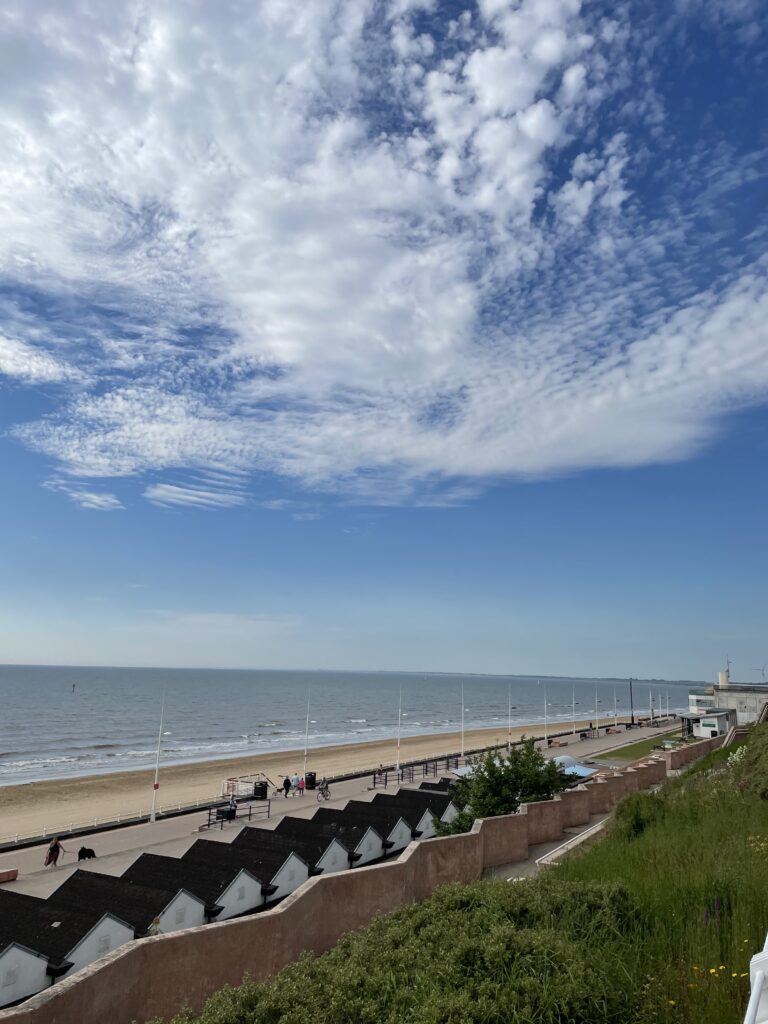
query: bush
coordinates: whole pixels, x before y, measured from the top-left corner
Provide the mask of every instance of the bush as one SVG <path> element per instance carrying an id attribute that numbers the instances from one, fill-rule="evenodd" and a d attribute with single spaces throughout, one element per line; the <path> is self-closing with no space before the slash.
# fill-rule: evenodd
<path id="1" fill-rule="evenodd" d="M 438 835 L 448 835 L 469 831 L 475 819 L 515 813 L 523 802 L 549 799 L 568 786 L 567 780 L 556 764 L 546 758 L 531 739 L 504 755 L 490 753 L 483 758 L 474 762 L 472 774 L 459 781 L 452 789 L 452 800 L 464 810 L 451 822 L 437 824 Z"/>
<path id="2" fill-rule="evenodd" d="M 266 985 L 248 982 L 237 989 L 225 989 L 210 1000 L 199 1017 L 186 1013 L 175 1018 L 174 1024 L 336 1024 L 476 1024 L 555 1024 L 573 1022 L 640 1024 L 647 1005 L 639 988 L 621 974 L 622 951 L 631 941 L 640 921 L 637 908 L 623 887 L 588 883 L 566 885 L 544 878 L 520 883 L 453 884 L 437 890 L 431 899 L 378 920 L 371 928 L 343 939 L 332 952 L 318 957 L 307 956 Z"/>

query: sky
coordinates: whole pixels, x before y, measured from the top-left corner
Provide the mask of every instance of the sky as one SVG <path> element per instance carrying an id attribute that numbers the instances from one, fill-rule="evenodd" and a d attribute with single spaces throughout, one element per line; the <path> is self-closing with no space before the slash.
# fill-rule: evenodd
<path id="1" fill-rule="evenodd" d="M 678 0 L 581 3 L 577 0 L 220 0 L 125 0 L 5 0 L 0 24 L 0 662 L 419 670 L 712 679 L 729 655 L 735 679 L 757 682 L 768 659 L 768 481 L 768 128 L 765 115 L 768 15 L 760 0 Z"/>

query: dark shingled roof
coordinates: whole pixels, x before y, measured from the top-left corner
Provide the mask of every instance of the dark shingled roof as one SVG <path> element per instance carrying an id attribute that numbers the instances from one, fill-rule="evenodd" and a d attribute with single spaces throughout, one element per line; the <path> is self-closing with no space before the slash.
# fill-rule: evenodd
<path id="1" fill-rule="evenodd" d="M 354 801 L 349 801 L 343 809 L 319 808 L 313 819 L 322 822 L 338 821 L 342 823 L 361 824 L 367 824 L 374 828 L 383 840 L 387 840 L 391 832 L 396 826 L 402 815 L 388 812 L 382 808 L 374 808 L 371 804 Z"/>
<path id="2" fill-rule="evenodd" d="M 264 844 L 278 840 L 299 855 L 307 864 L 311 870 L 315 869 L 318 862 L 322 857 L 335 837 L 325 837 L 319 834 L 317 830 L 296 834 L 289 835 L 285 833 L 254 827 L 245 827 L 234 838 L 231 846 L 252 849 L 264 848 Z"/>
<path id="3" fill-rule="evenodd" d="M 291 853 L 296 853 L 293 845 L 285 837 L 275 836 L 273 842 L 266 842 L 258 847 L 235 846 L 210 840 L 198 839 L 183 856 L 182 861 L 204 863 L 222 868 L 236 866 L 248 869 L 265 887 L 270 884 Z"/>
<path id="4" fill-rule="evenodd" d="M 359 816 L 360 820 L 368 820 L 372 823 L 380 822 L 386 829 L 387 833 L 391 832 L 398 824 L 399 819 L 403 819 L 412 831 L 416 828 L 423 812 L 419 813 L 412 807 L 396 809 L 380 804 L 375 805 L 368 801 L 354 800 L 349 800 L 343 810 L 353 816 Z"/>
<path id="5" fill-rule="evenodd" d="M 425 781 L 420 784 L 419 791 L 442 792 L 444 793 L 448 791 L 455 780 L 448 778 L 442 778 L 437 782 L 431 782 Z"/>
<path id="6" fill-rule="evenodd" d="M 77 869 L 50 897 L 50 902 L 77 908 L 84 906 L 113 914 L 133 927 L 137 935 L 144 935 L 154 919 L 160 915 L 178 893 L 180 887 L 168 890 L 131 883 L 121 878 Z"/>
<path id="7" fill-rule="evenodd" d="M 287 837 L 300 841 L 305 837 L 316 837 L 320 840 L 329 842 L 333 839 L 337 839 L 350 853 L 354 853 L 356 849 L 368 831 L 368 825 L 357 825 L 339 822 L 335 820 L 323 822 L 316 818 L 308 819 L 286 816 L 279 822 L 274 831 Z"/>
<path id="8" fill-rule="evenodd" d="M 421 815 L 426 809 L 430 810 L 439 818 L 443 815 L 451 802 L 447 794 L 414 790 L 399 789 L 395 794 L 383 793 L 376 794 L 371 802 L 374 806 L 379 805 L 396 807 L 411 806 L 419 809 Z"/>
<path id="9" fill-rule="evenodd" d="M 184 889 L 203 901 L 209 913 L 217 906 L 219 898 L 229 887 L 241 869 L 234 866 L 224 866 L 220 867 L 153 854 L 144 853 L 123 873 L 122 878 L 129 882 L 170 891 Z"/>
<path id="10" fill-rule="evenodd" d="M 60 905 L 46 900 L 9 890 L 0 890 L 0 952 L 12 943 L 17 943 L 47 958 L 52 968 L 67 963 L 67 957 L 78 944 L 104 916 L 105 911 L 86 905 L 75 908 Z"/>

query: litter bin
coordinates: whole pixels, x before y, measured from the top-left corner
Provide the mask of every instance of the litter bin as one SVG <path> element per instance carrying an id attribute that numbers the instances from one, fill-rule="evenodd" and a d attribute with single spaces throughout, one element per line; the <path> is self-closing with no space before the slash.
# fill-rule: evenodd
<path id="1" fill-rule="evenodd" d="M 305 788 L 308 790 L 312 790 L 316 789 L 316 772 L 307 772 L 305 778 Z"/>
<path id="2" fill-rule="evenodd" d="M 254 783 L 253 794 L 254 799 L 263 800 L 267 799 L 268 787 L 266 781 L 258 781 Z"/>

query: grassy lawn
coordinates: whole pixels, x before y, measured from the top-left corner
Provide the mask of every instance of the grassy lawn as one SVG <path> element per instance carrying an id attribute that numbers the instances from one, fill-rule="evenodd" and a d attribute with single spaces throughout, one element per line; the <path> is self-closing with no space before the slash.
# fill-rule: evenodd
<path id="1" fill-rule="evenodd" d="M 611 759 L 622 760 L 634 760 L 649 754 L 666 739 L 679 738 L 680 734 L 679 727 L 674 730 L 653 736 L 610 753 Z"/>

